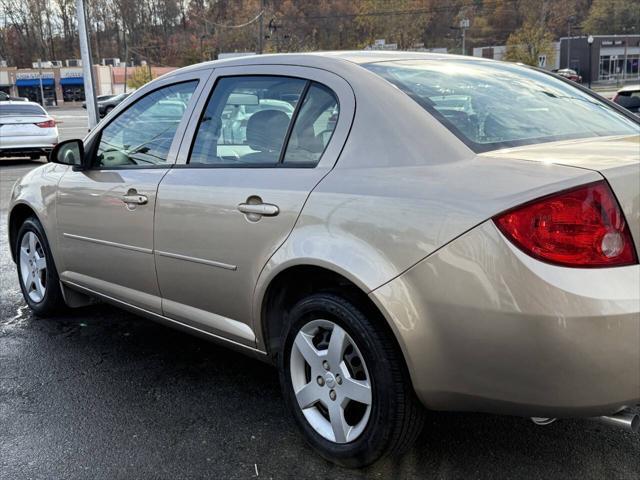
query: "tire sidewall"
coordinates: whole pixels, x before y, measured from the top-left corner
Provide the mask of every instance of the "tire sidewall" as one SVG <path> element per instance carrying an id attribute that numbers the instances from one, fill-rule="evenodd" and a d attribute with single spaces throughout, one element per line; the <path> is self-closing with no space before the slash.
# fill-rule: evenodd
<path id="1" fill-rule="evenodd" d="M 50 313 L 60 305 L 60 289 L 58 284 L 59 280 L 50 247 L 43 229 L 39 221 L 33 217 L 29 217 L 21 226 L 16 237 L 16 241 L 14 248 L 18 277 L 21 290 L 26 303 L 33 310 L 36 315 L 45 315 Z M 31 300 L 23 283 L 20 267 L 20 247 L 23 237 L 29 232 L 33 232 L 37 237 L 44 251 L 47 264 L 46 277 L 46 285 L 44 298 L 39 302 L 35 302 Z"/>
<path id="2" fill-rule="evenodd" d="M 379 339 L 361 312 L 348 302 L 337 302 L 334 295 L 315 294 L 297 304 L 291 311 L 289 316 L 290 320 L 282 352 L 279 356 L 279 373 L 285 402 L 292 413 L 296 422 L 302 430 L 306 441 L 324 457 L 333 462 L 349 467 L 368 465 L 378 459 L 386 448 L 392 433 L 389 420 L 393 414 L 393 395 L 389 392 L 394 387 L 388 358 L 377 350 Z M 290 360 L 293 343 L 297 334 L 304 325 L 315 319 L 329 320 L 342 327 L 351 337 L 356 344 L 366 364 L 372 391 L 372 405 L 368 423 L 361 435 L 353 441 L 345 444 L 339 444 L 327 440 L 313 429 L 297 404 L 291 380 L 290 367 Z"/>

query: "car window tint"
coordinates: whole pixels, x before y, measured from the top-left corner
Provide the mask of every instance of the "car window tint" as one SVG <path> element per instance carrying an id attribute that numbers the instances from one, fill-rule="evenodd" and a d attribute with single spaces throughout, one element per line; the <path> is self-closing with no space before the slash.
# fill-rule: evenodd
<path id="1" fill-rule="evenodd" d="M 339 111 L 338 101 L 332 91 L 321 85 L 313 83 L 310 87 L 303 101 L 293 127 L 284 158 L 284 164 L 313 165 L 317 164 L 331 138 L 337 122 Z"/>
<path id="2" fill-rule="evenodd" d="M 307 82 L 301 79 L 272 76 L 225 77 L 219 80 L 201 118 L 191 152 L 189 164 L 198 165 L 213 165 L 230 167 L 252 165 L 274 165 L 278 163 L 284 141 L 297 104 Z"/>
<path id="3" fill-rule="evenodd" d="M 100 168 L 133 168 L 166 163 L 170 147 L 178 127 L 197 84 L 196 80 L 160 88 L 143 97 L 130 106 L 102 130 L 93 166 Z"/>

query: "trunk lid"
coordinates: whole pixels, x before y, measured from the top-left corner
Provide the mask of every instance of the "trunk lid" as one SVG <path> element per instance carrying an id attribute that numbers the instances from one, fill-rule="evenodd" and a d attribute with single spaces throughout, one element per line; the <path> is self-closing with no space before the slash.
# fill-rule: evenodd
<path id="1" fill-rule="evenodd" d="M 37 136 L 50 134 L 50 129 L 38 127 L 38 126 L 34 124 L 50 120 L 52 118 L 44 115 L 41 116 L 31 115 L 29 116 L 0 116 L 0 135 L 5 137 Z"/>
<path id="2" fill-rule="evenodd" d="M 481 155 L 498 159 L 503 158 L 508 158 L 568 166 L 596 171 L 603 175 L 609 183 L 621 206 L 633 237 L 636 250 L 640 255 L 640 135 L 605 137 L 546 143 L 506 149 L 485 153 Z"/>

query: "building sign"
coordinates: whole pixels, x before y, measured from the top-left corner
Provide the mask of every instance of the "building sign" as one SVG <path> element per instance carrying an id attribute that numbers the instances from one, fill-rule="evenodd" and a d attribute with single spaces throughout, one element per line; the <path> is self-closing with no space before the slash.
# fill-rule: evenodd
<path id="1" fill-rule="evenodd" d="M 70 70 L 61 69 L 60 73 L 60 77 L 63 78 L 79 78 L 83 77 L 83 73 L 82 69 L 68 69 Z"/>
<path id="2" fill-rule="evenodd" d="M 43 71 L 41 74 L 38 72 L 16 72 L 16 80 L 23 79 L 37 79 L 41 78 L 46 79 L 54 79 L 54 73 L 52 72 Z"/>
<path id="3" fill-rule="evenodd" d="M 616 41 L 610 40 L 605 40 L 601 41 L 601 43 L 602 46 L 619 46 L 624 44 L 624 40 L 614 40 Z"/>
<path id="4" fill-rule="evenodd" d="M 547 56 L 545 55 L 539 55 L 538 58 L 538 67 L 542 68 L 546 67 Z"/>

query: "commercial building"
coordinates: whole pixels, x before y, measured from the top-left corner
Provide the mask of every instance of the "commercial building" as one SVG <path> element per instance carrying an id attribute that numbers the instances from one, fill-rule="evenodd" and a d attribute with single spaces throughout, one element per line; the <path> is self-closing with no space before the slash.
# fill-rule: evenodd
<path id="1" fill-rule="evenodd" d="M 488 58 L 501 61 L 505 60 L 507 49 L 506 45 L 496 45 L 498 46 L 477 47 L 473 49 L 472 56 L 479 57 Z M 561 46 L 560 42 L 554 42 L 553 45 L 554 54 L 550 56 L 544 55 L 539 56 L 538 61 L 538 66 L 550 70 L 554 70 L 560 68 L 560 52 Z"/>
<path id="2" fill-rule="evenodd" d="M 43 68 L 21 69 L 14 67 L 0 67 L 0 90 L 11 95 L 25 97 L 41 104 L 41 91 L 44 96 L 44 105 L 49 106 L 73 105 L 81 103 L 85 98 L 83 71 L 81 66 L 64 66 L 54 65 L 50 62 L 43 62 Z M 115 94 L 125 92 L 125 67 L 116 67 L 109 65 L 93 65 L 96 95 Z M 175 69 L 172 67 L 150 67 L 154 78 Z M 131 79 L 137 67 L 127 67 L 126 72 L 127 79 Z"/>
<path id="3" fill-rule="evenodd" d="M 555 56 L 551 60 L 545 56 L 539 57 L 539 66 L 552 70 L 563 68 L 571 68 L 581 75 L 585 84 L 591 79 L 592 83 L 624 83 L 640 81 L 640 35 L 592 35 L 590 44 L 588 35 L 580 36 L 562 37 L 559 42 L 554 43 Z M 498 46 L 478 47 L 473 49 L 473 56 L 504 60 L 507 47 L 502 45 Z"/>
<path id="4" fill-rule="evenodd" d="M 607 83 L 623 83 L 633 81 L 640 81 L 640 35 L 592 35 L 593 42 L 589 44 L 589 36 L 583 35 L 578 37 L 566 37 L 560 39 L 560 62 L 561 68 L 569 67 L 581 74 L 585 82 L 590 79 L 594 82 Z"/>

